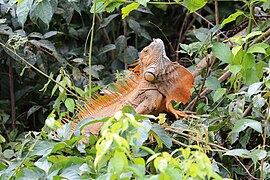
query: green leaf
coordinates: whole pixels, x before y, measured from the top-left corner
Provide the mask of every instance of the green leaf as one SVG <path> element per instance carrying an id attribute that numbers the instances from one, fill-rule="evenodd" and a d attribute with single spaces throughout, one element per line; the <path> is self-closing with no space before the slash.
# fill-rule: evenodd
<path id="1" fill-rule="evenodd" d="M 67 98 L 65 101 L 65 105 L 68 110 L 68 111 L 73 113 L 74 112 L 75 104 L 73 99 L 71 98 Z"/>
<path id="2" fill-rule="evenodd" d="M 241 71 L 242 67 L 242 65 L 232 65 L 229 67 L 230 73 L 231 71 L 233 75 L 235 75 L 239 72 Z"/>
<path id="3" fill-rule="evenodd" d="M 105 10 L 104 3 L 105 2 L 96 2 L 96 7 L 95 11 L 97 12 L 95 13 L 101 13 Z M 95 6 L 93 5 L 92 4 L 90 11 L 90 13 L 94 13 L 94 8 Z"/>
<path id="4" fill-rule="evenodd" d="M 130 12 L 136 9 L 140 6 L 140 4 L 136 2 L 134 2 L 130 4 L 125 7 L 124 7 L 121 9 L 122 13 L 122 19 L 123 19 L 127 16 L 128 16 Z"/>
<path id="5" fill-rule="evenodd" d="M 243 61 L 243 67 L 244 69 L 248 69 L 249 67 L 249 69 L 255 66 L 255 58 L 253 54 L 248 53 L 246 54 L 245 55 Z"/>
<path id="6" fill-rule="evenodd" d="M 249 86 L 247 94 L 248 94 L 248 97 L 250 97 L 257 92 L 257 91 L 261 86 L 263 83 L 264 82 L 257 82 Z"/>
<path id="7" fill-rule="evenodd" d="M 151 0 L 137 0 L 138 3 L 146 7 L 148 2 Z"/>
<path id="8" fill-rule="evenodd" d="M 243 11 L 238 11 L 232 14 L 228 17 L 222 21 L 221 26 L 223 26 L 235 20 L 236 20 L 237 17 L 245 13 L 241 12 Z"/>
<path id="9" fill-rule="evenodd" d="M 199 9 L 203 7 L 208 2 L 205 0 L 184 0 L 183 2 L 184 4 L 191 13 L 194 12 Z"/>
<path id="10" fill-rule="evenodd" d="M 81 158 L 74 156 L 76 157 L 68 156 L 70 157 L 58 156 L 50 156 L 52 157 L 48 158 L 48 161 L 52 161 L 56 162 L 50 167 L 48 175 L 49 174 L 56 170 L 61 169 L 65 169 L 69 167 L 71 167 L 78 164 L 82 164 L 86 161 L 85 160 Z"/>
<path id="11" fill-rule="evenodd" d="M 36 166 L 43 170 L 47 173 L 48 173 L 50 166 L 51 168 L 52 163 L 48 161 L 46 157 L 42 157 L 44 158 L 41 158 L 33 164 L 37 165 Z"/>
<path id="12" fill-rule="evenodd" d="M 215 90 L 221 87 L 220 83 L 216 77 L 211 77 L 207 78 L 207 79 L 205 83 L 206 87 L 212 90 Z"/>
<path id="13" fill-rule="evenodd" d="M 30 179 L 28 180 L 33 179 L 46 179 L 46 173 L 44 171 L 37 167 L 28 167 L 26 168 L 20 168 L 20 170 L 17 174 L 16 172 L 16 179 Z"/>
<path id="14" fill-rule="evenodd" d="M 127 157 L 126 157 L 125 153 L 117 151 L 116 151 L 114 155 L 110 160 L 108 169 L 113 172 L 114 172 L 119 175 L 121 174 L 124 168 L 124 167 L 128 165 Z"/>
<path id="15" fill-rule="evenodd" d="M 226 92 L 226 88 L 220 88 L 216 90 L 213 97 L 214 102 L 217 102 Z"/>
<path id="16" fill-rule="evenodd" d="M 56 144 L 55 142 L 45 141 L 39 141 L 34 147 L 29 156 L 29 157 L 36 156 L 41 156 L 45 157 L 50 154 L 53 149 L 55 144 Z"/>
<path id="17" fill-rule="evenodd" d="M 6 140 L 0 133 L 0 143 L 2 143 L 6 142 Z"/>
<path id="18" fill-rule="evenodd" d="M 250 153 L 248 150 L 244 149 L 235 149 L 227 151 L 224 155 L 232 156 L 236 156 L 249 155 Z"/>
<path id="19" fill-rule="evenodd" d="M 228 45 L 223 43 L 213 43 L 213 45 L 212 50 L 215 56 L 219 59 L 225 63 L 231 63 L 232 61 L 232 53 Z"/>
<path id="20" fill-rule="evenodd" d="M 32 6 L 33 2 L 33 0 L 23 0 L 22 2 L 18 4 L 16 12 L 17 18 L 18 16 L 18 21 L 22 26 L 23 28 L 24 26 L 24 25 L 27 19 L 27 17 Z"/>
<path id="21" fill-rule="evenodd" d="M 256 36 L 260 35 L 263 33 L 260 31 L 254 31 L 250 33 L 244 38 L 244 42 L 245 41 L 250 38 Z"/>
<path id="22" fill-rule="evenodd" d="M 259 81 L 259 79 L 256 72 L 255 68 L 251 68 L 253 69 L 246 69 L 245 74 L 245 83 L 246 85 L 250 85 L 254 83 Z"/>
<path id="23" fill-rule="evenodd" d="M 3 153 L 4 158 L 10 159 L 11 158 L 14 156 L 14 150 L 10 149 L 6 149 Z"/>
<path id="24" fill-rule="evenodd" d="M 172 146 L 172 142 L 171 138 L 167 135 L 163 127 L 157 124 L 154 124 L 151 130 L 157 135 L 165 146 L 169 148 Z"/>
<path id="25" fill-rule="evenodd" d="M 103 54 L 116 49 L 116 46 L 113 44 L 110 44 L 106 45 L 99 50 L 99 52 L 98 56 L 102 55 Z"/>
<path id="26" fill-rule="evenodd" d="M 47 26 L 48 29 L 49 25 L 49 24 L 53 15 L 53 9 L 49 1 L 47 0 L 41 0 L 43 1 L 38 1 L 35 7 L 34 8 L 34 18 L 37 18 L 44 22 Z"/>
<path id="27" fill-rule="evenodd" d="M 256 45 L 252 45 L 254 46 L 249 47 L 247 51 L 247 53 L 259 53 L 266 54 L 266 52 L 264 48 L 260 46 Z"/>
<path id="28" fill-rule="evenodd" d="M 1 171 L 7 168 L 7 165 L 3 162 L 0 161 L 0 171 Z M 1 177 L 3 177 L 2 175 Z"/>
<path id="29" fill-rule="evenodd" d="M 236 122 L 232 131 L 232 133 L 235 132 L 239 132 L 243 131 L 248 127 L 249 127 L 260 133 L 262 133 L 262 126 L 260 122 L 254 120 L 248 119 L 243 119 L 239 120 Z"/>

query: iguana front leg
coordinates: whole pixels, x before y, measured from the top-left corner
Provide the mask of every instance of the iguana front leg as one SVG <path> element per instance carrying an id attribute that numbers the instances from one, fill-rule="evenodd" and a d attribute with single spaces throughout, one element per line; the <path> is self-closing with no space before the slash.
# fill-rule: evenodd
<path id="1" fill-rule="evenodd" d="M 160 92 L 155 89 L 151 88 L 147 89 L 149 90 L 145 89 L 142 94 L 141 92 L 134 101 L 137 105 L 135 108 L 136 112 L 139 114 L 152 114 L 157 115 L 161 112 L 165 110 L 165 104 L 164 97 Z"/>
<path id="2" fill-rule="evenodd" d="M 167 102 L 166 105 L 166 111 L 171 113 L 174 114 L 175 118 L 178 119 L 179 119 L 179 116 L 186 118 L 189 116 L 185 113 L 181 111 L 177 110 L 174 109 L 171 103 L 172 102 Z"/>

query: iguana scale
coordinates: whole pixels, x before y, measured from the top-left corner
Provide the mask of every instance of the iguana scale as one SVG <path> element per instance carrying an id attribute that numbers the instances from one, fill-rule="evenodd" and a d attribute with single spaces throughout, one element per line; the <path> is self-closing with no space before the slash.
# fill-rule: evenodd
<path id="1" fill-rule="evenodd" d="M 162 112 L 168 112 L 174 114 L 177 120 L 181 116 L 186 117 L 186 114 L 180 111 L 174 109 L 171 103 L 172 100 L 183 103 L 183 104 L 187 103 L 190 98 L 191 94 L 190 90 L 193 86 L 194 78 L 192 74 L 185 68 L 176 62 L 172 62 L 166 55 L 163 41 L 160 39 L 154 39 L 153 42 L 142 50 L 136 66 L 133 71 L 137 71 L 138 73 L 133 72 L 133 76 L 127 78 L 124 83 L 118 82 L 114 84 L 117 90 L 117 91 L 108 90 L 104 91 L 104 95 L 96 94 L 86 103 L 78 108 L 78 119 L 82 120 L 89 117 L 94 118 L 101 118 L 112 115 L 127 105 L 133 106 L 138 114 L 152 114 L 156 115 Z M 90 134 L 98 135 L 100 129 L 103 123 L 96 123 L 87 126 L 82 130 L 82 134 Z"/>

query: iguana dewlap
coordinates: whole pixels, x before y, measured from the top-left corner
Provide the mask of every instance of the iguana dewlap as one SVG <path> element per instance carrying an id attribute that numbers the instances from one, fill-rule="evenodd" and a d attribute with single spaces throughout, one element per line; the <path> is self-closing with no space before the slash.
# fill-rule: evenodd
<path id="1" fill-rule="evenodd" d="M 79 108 L 78 117 L 81 120 L 88 117 L 95 118 L 101 118 L 114 115 L 114 113 L 118 111 L 127 105 L 133 106 L 138 114 L 152 114 L 157 115 L 161 112 L 168 112 L 174 114 L 177 120 L 181 116 L 186 116 L 186 114 L 174 109 L 171 103 L 171 100 L 185 104 L 190 98 L 191 94 L 190 90 L 193 86 L 194 78 L 190 72 L 184 67 L 175 62 L 173 62 L 166 56 L 164 44 L 161 39 L 154 39 L 151 44 L 143 49 L 138 60 L 138 65 L 134 68 L 139 71 L 138 75 L 134 74 L 134 76 L 127 78 L 125 83 L 118 82 L 114 84 L 118 90 L 118 92 L 106 90 L 104 96 L 97 94 L 88 102 L 84 106 Z M 97 135 L 103 123 L 97 123 L 86 126 L 82 131 L 83 134 L 87 134 L 91 133 Z"/>

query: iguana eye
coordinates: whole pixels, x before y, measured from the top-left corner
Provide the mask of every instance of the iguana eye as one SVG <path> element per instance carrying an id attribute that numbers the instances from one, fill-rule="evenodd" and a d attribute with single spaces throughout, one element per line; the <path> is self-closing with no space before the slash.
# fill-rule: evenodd
<path id="1" fill-rule="evenodd" d="M 145 72 L 144 76 L 145 80 L 146 80 L 150 82 L 155 80 L 155 76 L 154 73 L 150 72 Z"/>

